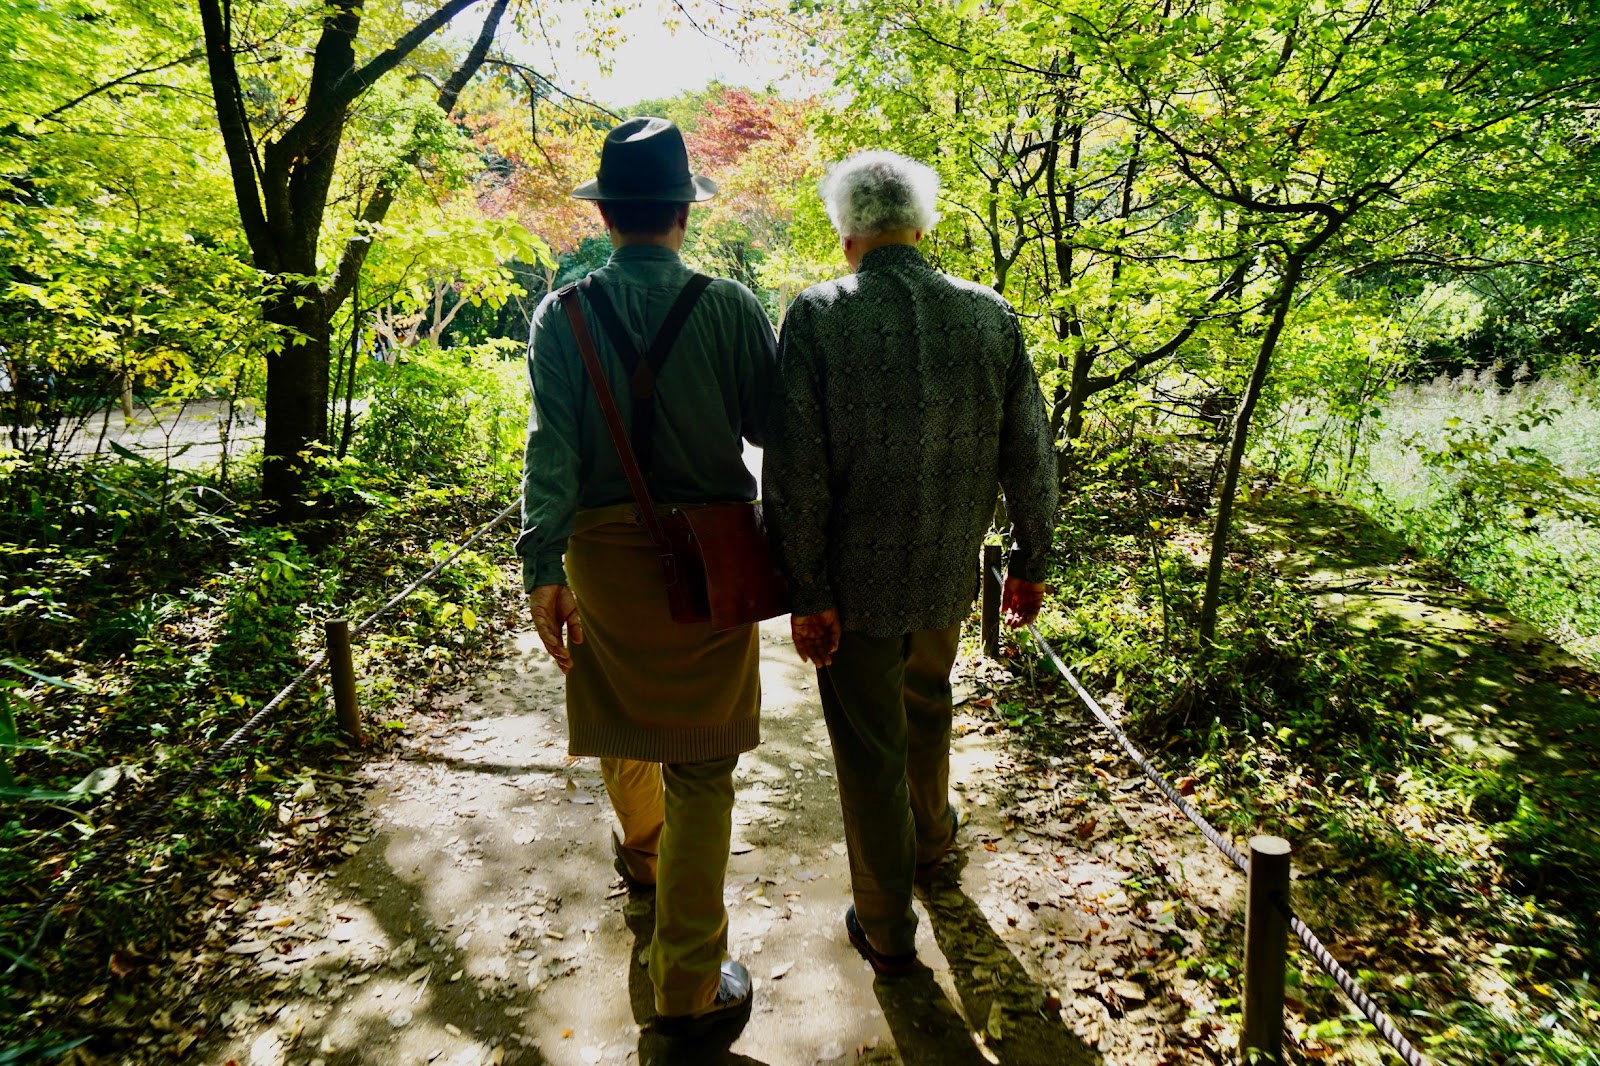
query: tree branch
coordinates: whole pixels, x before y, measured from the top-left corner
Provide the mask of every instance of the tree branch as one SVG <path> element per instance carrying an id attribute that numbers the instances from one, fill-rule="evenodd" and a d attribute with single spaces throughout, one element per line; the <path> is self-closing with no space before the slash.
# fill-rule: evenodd
<path id="1" fill-rule="evenodd" d="M 571 100 L 591 108 L 616 121 L 621 121 L 621 116 L 598 102 L 574 94 L 562 88 L 549 78 L 532 67 L 500 57 L 485 59 L 485 65 L 507 69 L 518 73 L 531 88 L 530 78 L 535 79 L 547 89 Z"/>
<path id="2" fill-rule="evenodd" d="M 198 0 L 205 41 L 205 53 L 213 98 L 243 227 L 257 267 L 268 272 L 279 271 L 279 251 L 271 237 L 257 179 L 259 167 L 251 142 L 248 120 L 241 104 L 242 92 L 231 42 L 231 30 L 217 0 Z"/>
<path id="3" fill-rule="evenodd" d="M 1203 322 L 1211 320 L 1211 316 L 1196 313 L 1191 315 L 1180 330 L 1161 346 L 1141 354 L 1114 374 L 1091 378 L 1088 383 L 1088 392 L 1093 394 L 1127 382 L 1144 369 L 1176 353 L 1180 347 L 1190 339 Z M 1230 274 L 1207 298 L 1205 306 L 1211 306 L 1241 290 L 1251 262 L 1250 256 L 1243 256 Z"/>
<path id="4" fill-rule="evenodd" d="M 138 77 L 167 70 L 204 57 L 206 53 L 202 50 L 194 50 L 176 59 L 154 66 L 135 70 L 97 86 L 46 113 L 39 118 L 38 122 L 58 121 L 59 116 L 99 94 Z"/>
<path id="5" fill-rule="evenodd" d="M 360 68 L 347 71 L 321 95 L 308 98 L 306 111 L 276 145 L 289 159 L 297 155 L 342 115 L 348 107 L 380 77 L 394 68 L 431 36 L 477 0 L 449 0 L 403 35 L 389 48 L 375 56 Z M 502 12 L 505 5 L 496 4 Z"/>
<path id="6" fill-rule="evenodd" d="M 370 229 L 382 221 L 391 206 L 403 180 L 399 172 L 403 168 L 396 168 L 379 186 L 361 214 L 362 227 L 347 242 L 325 295 L 330 308 L 337 308 L 352 290 L 371 245 Z M 444 83 L 436 98 L 436 103 L 447 116 L 452 112 L 462 90 L 484 64 L 501 22 L 509 6 L 510 0 L 494 0 L 474 44 L 460 65 Z M 408 168 L 416 163 L 421 154 L 421 147 L 415 144 L 408 150 L 402 167 Z"/>

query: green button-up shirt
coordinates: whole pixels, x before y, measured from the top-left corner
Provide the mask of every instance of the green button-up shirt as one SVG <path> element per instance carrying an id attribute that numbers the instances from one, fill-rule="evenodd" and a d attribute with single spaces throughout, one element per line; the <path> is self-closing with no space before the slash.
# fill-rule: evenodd
<path id="1" fill-rule="evenodd" d="M 775 332 L 755 296 L 735 280 L 717 279 L 700 296 L 655 385 L 657 411 L 653 434 L 653 460 L 644 466 L 654 500 L 682 504 L 750 501 L 757 497 L 757 483 L 743 461 L 743 440 L 761 446 L 775 371 Z M 560 301 L 550 293 L 535 312 L 527 357 L 532 399 L 524 462 L 522 530 L 515 549 L 522 560 L 524 587 L 566 583 L 563 556 L 576 510 L 626 503 L 633 498 L 605 426 Z M 673 251 L 653 244 L 619 247 L 594 276 L 605 289 L 640 352 L 647 350 L 674 300 L 693 274 Z M 585 315 L 624 425 L 631 425 L 632 401 L 624 366 L 599 320 L 586 308 Z"/>

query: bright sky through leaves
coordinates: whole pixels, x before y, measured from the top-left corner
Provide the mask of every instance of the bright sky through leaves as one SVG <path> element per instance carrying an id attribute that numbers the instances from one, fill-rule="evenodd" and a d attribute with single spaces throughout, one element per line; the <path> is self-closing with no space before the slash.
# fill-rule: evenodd
<path id="1" fill-rule="evenodd" d="M 771 44 L 747 44 L 742 52 L 713 29 L 702 33 L 686 22 L 676 5 L 664 0 L 644 0 L 615 22 L 618 38 L 607 71 L 587 43 L 595 36 L 585 17 L 592 8 L 591 0 L 562 0 L 542 7 L 542 25 L 534 27 L 511 49 L 537 69 L 548 72 L 561 87 L 613 108 L 702 88 L 712 81 L 753 88 L 775 87 L 788 96 L 808 91 L 793 74 L 795 64 Z M 703 0 L 685 0 L 681 8 L 701 26 L 710 27 L 716 6 Z"/>

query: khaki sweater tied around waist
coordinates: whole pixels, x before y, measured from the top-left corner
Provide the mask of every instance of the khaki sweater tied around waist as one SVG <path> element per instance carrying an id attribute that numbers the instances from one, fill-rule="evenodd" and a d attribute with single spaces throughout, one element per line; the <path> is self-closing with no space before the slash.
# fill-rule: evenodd
<path id="1" fill-rule="evenodd" d="M 752 625 L 717 634 L 708 623 L 684 624 L 671 620 L 658 552 L 632 503 L 578 511 L 565 556 L 566 575 L 577 600 L 585 641 L 572 646 L 573 665 L 566 682 L 570 754 L 673 763 L 700 762 L 729 757 L 752 749 L 759 743 L 759 631 Z"/>

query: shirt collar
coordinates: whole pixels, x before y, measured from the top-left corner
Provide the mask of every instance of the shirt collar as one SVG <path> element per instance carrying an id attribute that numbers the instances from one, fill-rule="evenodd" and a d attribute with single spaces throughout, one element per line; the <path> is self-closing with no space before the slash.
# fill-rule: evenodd
<path id="1" fill-rule="evenodd" d="M 888 269 L 897 266 L 928 266 L 927 260 L 915 245 L 894 244 L 879 247 L 868 252 L 861 260 L 858 270 L 875 270 Z"/>
<path id="2" fill-rule="evenodd" d="M 650 244 L 635 244 L 613 249 L 610 259 L 610 263 L 681 263 L 679 254 L 671 249 L 660 245 Z"/>

